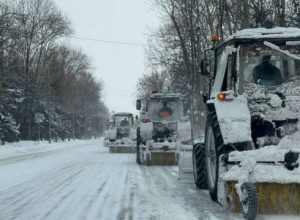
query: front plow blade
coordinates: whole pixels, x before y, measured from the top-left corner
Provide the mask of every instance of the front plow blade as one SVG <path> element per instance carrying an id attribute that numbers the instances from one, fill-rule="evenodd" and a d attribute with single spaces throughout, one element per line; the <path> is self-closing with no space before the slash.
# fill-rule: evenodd
<path id="1" fill-rule="evenodd" d="M 176 165 L 178 164 L 177 159 L 176 152 L 151 152 L 150 166 L 151 165 L 157 165 L 168 166 Z"/>
<path id="2" fill-rule="evenodd" d="M 256 183 L 257 194 L 259 207 L 259 214 L 300 214 L 300 184 L 294 183 L 283 184 L 275 183 Z M 235 186 L 236 182 L 227 183 L 228 188 L 228 193 L 231 199 L 231 208 L 233 212 L 240 212 L 240 204 L 238 196 L 236 190 Z"/>
<path id="3" fill-rule="evenodd" d="M 110 146 L 109 148 L 109 152 L 112 153 L 136 153 L 136 147 L 132 146 Z"/>

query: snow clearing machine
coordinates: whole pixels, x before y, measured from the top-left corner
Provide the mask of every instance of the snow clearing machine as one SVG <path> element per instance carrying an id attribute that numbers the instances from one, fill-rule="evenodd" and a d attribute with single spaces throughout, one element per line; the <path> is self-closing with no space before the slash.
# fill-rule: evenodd
<path id="1" fill-rule="evenodd" d="M 257 214 L 289 214 L 296 215 L 300 214 L 300 170 L 299 166 L 300 140 L 300 35 L 300 28 L 279 28 L 269 29 L 259 28 L 257 29 L 246 29 L 238 32 L 222 43 L 217 43 L 217 37 L 213 36 L 214 70 L 210 71 L 211 61 L 205 56 L 201 63 L 201 74 L 207 76 L 213 73 L 208 92 L 204 96 L 207 108 L 207 119 L 204 145 L 196 145 L 193 150 L 194 174 L 197 187 L 208 188 L 211 199 L 236 212 L 241 211 L 246 219 L 252 220 L 256 218 Z"/>
<path id="2" fill-rule="evenodd" d="M 191 126 L 189 121 L 184 119 L 181 99 L 179 94 L 167 93 L 152 93 L 149 98 L 142 100 L 137 100 L 136 106 L 138 111 L 140 109 L 140 123 L 137 129 L 137 156 L 136 158 L 137 164 L 150 165 L 177 165 L 180 151 L 184 148 L 191 145 Z"/>
<path id="3" fill-rule="evenodd" d="M 136 151 L 135 144 L 136 146 L 136 130 L 133 115 L 132 113 L 120 112 L 115 114 L 114 113 L 111 119 L 108 123 L 108 128 L 105 133 L 105 138 L 104 140 L 105 146 L 109 147 L 109 152 L 114 153 L 135 153 Z"/>

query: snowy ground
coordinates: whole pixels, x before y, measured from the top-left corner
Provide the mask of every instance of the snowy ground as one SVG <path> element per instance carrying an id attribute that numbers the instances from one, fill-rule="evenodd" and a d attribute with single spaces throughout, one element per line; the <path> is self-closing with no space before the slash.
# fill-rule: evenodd
<path id="1" fill-rule="evenodd" d="M 16 219 L 20 220 L 49 219 L 79 220 L 86 219 L 96 220 L 133 219 L 139 220 L 158 219 L 183 220 L 204 219 L 211 220 L 220 219 L 225 220 L 242 219 L 241 215 L 232 214 L 210 200 L 208 192 L 197 190 L 193 184 L 188 184 L 177 179 L 177 167 L 147 167 L 135 165 L 135 154 L 110 154 L 102 144 L 102 139 L 95 140 L 55 143 L 49 145 L 45 143 L 29 147 L 30 143 L 0 147 L 0 220 Z M 264 216 L 258 219 L 266 219 Z"/>

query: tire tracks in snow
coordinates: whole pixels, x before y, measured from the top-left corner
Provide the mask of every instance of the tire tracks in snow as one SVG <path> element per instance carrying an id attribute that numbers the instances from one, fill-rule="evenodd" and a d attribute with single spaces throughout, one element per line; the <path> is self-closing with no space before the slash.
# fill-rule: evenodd
<path id="1" fill-rule="evenodd" d="M 0 216 L 10 216 L 15 219 L 21 216 L 31 207 L 38 203 L 43 202 L 42 203 L 50 199 L 51 197 L 59 195 L 63 190 L 68 188 L 72 181 L 84 170 L 84 166 L 78 167 L 73 164 L 69 164 L 65 169 L 58 168 L 54 170 L 50 173 L 45 174 L 45 177 L 37 177 L 30 181 L 23 183 L 23 186 L 19 188 L 13 187 L 17 189 L 17 193 L 9 198 L 11 198 L 9 202 L 6 200 L 0 199 L 1 203 Z M 14 192 L 14 189 L 10 189 L 8 190 Z M 5 202 L 5 205 L 1 205 Z"/>

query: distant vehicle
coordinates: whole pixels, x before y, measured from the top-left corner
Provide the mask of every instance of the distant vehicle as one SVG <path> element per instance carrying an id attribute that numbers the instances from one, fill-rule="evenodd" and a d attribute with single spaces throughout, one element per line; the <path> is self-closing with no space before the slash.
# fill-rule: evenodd
<path id="1" fill-rule="evenodd" d="M 137 129 L 137 163 L 145 165 L 178 165 L 178 156 L 183 145 L 191 145 L 191 130 L 190 121 L 183 121 L 182 103 L 179 94 L 167 93 L 156 93 L 144 100 L 137 100 L 137 110 L 140 110 L 140 123 Z"/>
<path id="2" fill-rule="evenodd" d="M 135 153 L 136 151 L 135 144 L 136 146 L 136 132 L 134 120 L 133 115 L 132 113 L 120 112 L 119 113 L 115 113 L 112 117 L 108 122 L 107 126 L 107 130 L 105 132 L 105 139 L 104 137 L 105 146 L 109 147 L 109 152 L 116 153 Z"/>
<path id="3" fill-rule="evenodd" d="M 294 204 L 300 204 L 300 176 L 299 159 L 300 147 L 299 143 L 300 95 L 300 28 L 276 28 L 272 29 L 259 28 L 239 31 L 221 44 L 214 47 L 214 71 L 209 90 L 204 97 L 208 109 L 205 137 L 205 145 L 195 145 L 193 150 L 194 172 L 196 184 L 199 188 L 208 188 L 211 199 L 235 211 L 242 210 L 245 218 L 249 220 L 254 220 L 258 212 L 262 214 L 300 214 L 300 208 Z M 206 56 L 201 64 L 201 72 L 204 76 L 209 74 L 209 61 Z"/>

